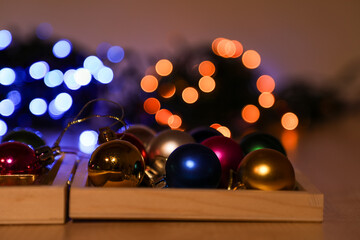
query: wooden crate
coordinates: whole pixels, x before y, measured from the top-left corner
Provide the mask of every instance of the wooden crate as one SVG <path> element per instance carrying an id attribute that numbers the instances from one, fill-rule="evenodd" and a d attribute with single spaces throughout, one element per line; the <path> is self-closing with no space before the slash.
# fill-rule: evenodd
<path id="1" fill-rule="evenodd" d="M 109 219 L 132 220 L 190 220 L 213 221 L 302 221 L 321 222 L 323 218 L 323 210 L 324 200 L 323 195 L 298 172 L 296 174 L 299 191 L 275 191 L 243 190 L 231 191 L 219 189 L 177 189 L 137 188 L 118 188 L 92 187 L 88 185 L 87 161 L 81 161 L 75 174 L 70 193 L 69 214 L 71 219 Z"/>
<path id="2" fill-rule="evenodd" d="M 68 155 L 64 155 L 58 158 L 49 172 L 35 179 L 33 184 L 28 185 L 6 186 L 0 186 L 0 224 L 58 224 L 65 223 L 66 219 L 68 190 L 69 178 L 75 169 L 76 156 L 70 154 Z M 25 179 L 30 182 L 32 177 L 28 176 Z"/>

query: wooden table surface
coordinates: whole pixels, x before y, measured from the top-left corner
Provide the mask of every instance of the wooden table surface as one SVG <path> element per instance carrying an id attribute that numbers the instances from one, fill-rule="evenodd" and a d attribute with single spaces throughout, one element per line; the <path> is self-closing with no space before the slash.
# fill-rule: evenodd
<path id="1" fill-rule="evenodd" d="M 0 225 L 0 239 L 34 239 L 38 240 L 45 239 L 49 240 L 66 239 L 178 239 L 236 239 L 240 238 L 259 239 L 360 239 L 360 114 L 343 116 L 338 119 L 318 125 L 313 129 L 300 134 L 299 141 L 297 149 L 289 154 L 289 158 L 297 169 L 307 176 L 310 180 L 325 195 L 324 223 L 291 223 L 283 222 L 279 223 L 259 222 L 207 222 L 163 221 L 71 221 L 63 225 Z"/>

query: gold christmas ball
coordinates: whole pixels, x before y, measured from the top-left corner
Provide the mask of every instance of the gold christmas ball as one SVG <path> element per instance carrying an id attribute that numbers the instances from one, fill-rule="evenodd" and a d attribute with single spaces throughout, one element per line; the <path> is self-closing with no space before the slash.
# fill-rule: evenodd
<path id="1" fill-rule="evenodd" d="M 147 150 L 150 161 L 150 166 L 154 165 L 156 161 L 156 159 L 167 159 L 170 154 L 178 147 L 185 144 L 190 143 L 195 143 L 194 139 L 189 133 L 177 130 L 173 130 L 169 129 L 161 132 L 156 135 L 151 141 Z"/>
<path id="2" fill-rule="evenodd" d="M 136 147 L 127 141 L 119 140 L 112 140 L 102 144 L 94 151 L 88 164 L 88 176 L 90 181 L 94 186 L 117 187 L 135 187 L 139 185 L 143 178 L 145 169 L 145 165 L 143 157 Z"/>
<path id="3" fill-rule="evenodd" d="M 287 157 L 281 153 L 275 150 L 271 149 L 260 149 L 249 153 L 244 157 L 238 168 L 237 173 L 237 179 L 248 189 L 271 190 L 293 190 L 295 186 L 295 175 L 293 167 L 291 163 Z"/>

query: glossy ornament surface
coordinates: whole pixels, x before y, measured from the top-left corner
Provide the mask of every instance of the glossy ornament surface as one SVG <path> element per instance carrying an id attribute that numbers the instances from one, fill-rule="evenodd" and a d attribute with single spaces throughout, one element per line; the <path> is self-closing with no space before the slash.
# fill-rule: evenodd
<path id="1" fill-rule="evenodd" d="M 198 127 L 193 129 L 189 132 L 190 134 L 194 139 L 197 143 L 200 143 L 209 138 L 215 136 L 222 136 L 222 134 L 220 132 L 213 128 L 205 126 L 201 126 L 203 127 Z"/>
<path id="2" fill-rule="evenodd" d="M 121 140 L 127 141 L 134 145 L 139 151 L 143 157 L 145 162 L 145 165 L 148 165 L 149 163 L 148 159 L 148 155 L 144 146 L 140 139 L 138 138 L 134 135 L 130 133 L 116 133 L 116 137 Z"/>
<path id="3" fill-rule="evenodd" d="M 21 129 L 17 129 L 19 130 L 15 130 L 11 131 L 8 133 L 2 138 L 2 142 L 6 142 L 13 141 L 20 142 L 29 145 L 34 149 L 46 145 L 45 141 L 42 139 L 36 131 Z"/>
<path id="4" fill-rule="evenodd" d="M 168 187 L 181 188 L 217 188 L 221 177 L 221 165 L 219 160 L 215 153 L 212 150 L 205 146 L 197 143 L 193 143 L 189 144 L 186 144 L 179 147 L 171 153 L 166 162 L 166 180 Z"/>
<path id="5" fill-rule="evenodd" d="M 280 152 L 285 155 L 287 155 L 285 150 L 283 146 L 279 140 L 275 137 L 269 134 L 264 133 L 260 132 L 255 132 L 247 135 L 242 138 L 240 142 L 241 149 L 242 149 L 245 155 L 249 153 L 250 152 L 260 149 L 267 148 L 276 150 Z"/>
<path id="6" fill-rule="evenodd" d="M 36 158 L 34 150 L 26 144 L 18 142 L 7 142 L 0 144 L 0 175 L 25 174 L 38 174 L 41 172 L 42 166 L 39 160 Z"/>
<path id="7" fill-rule="evenodd" d="M 112 140 L 102 144 L 94 151 L 88 164 L 88 176 L 91 183 L 96 186 L 121 187 L 134 187 L 139 185 L 144 175 L 145 167 L 144 159 L 136 147 L 132 144 L 123 140 Z"/>
<path id="8" fill-rule="evenodd" d="M 245 156 L 238 168 L 237 173 L 237 179 L 249 189 L 272 190 L 293 190 L 295 186 L 295 175 L 293 167 L 291 163 L 287 157 L 278 151 L 271 149 L 260 149 L 251 152 Z"/>
<path id="9" fill-rule="evenodd" d="M 222 170 L 221 182 L 219 187 L 223 188 L 227 188 L 229 183 L 230 175 L 230 170 L 236 171 L 240 163 L 244 156 L 239 144 L 232 139 L 224 136 L 215 136 L 210 138 L 209 138 L 202 142 L 203 145 L 208 147 L 216 154 L 220 161 Z"/>
<path id="10" fill-rule="evenodd" d="M 165 130 L 159 133 L 154 137 L 150 143 L 148 150 L 148 154 L 150 163 L 150 167 L 154 163 L 155 159 L 160 157 L 163 158 L 168 158 L 169 155 L 177 148 L 182 145 L 189 143 L 195 143 L 195 141 L 192 136 L 188 133 L 177 130 L 172 130 L 168 129 L 170 130 Z"/>
<path id="11" fill-rule="evenodd" d="M 138 138 L 143 144 L 146 149 L 148 147 L 150 142 L 154 137 L 156 134 L 156 132 L 152 129 L 144 125 L 139 124 L 137 125 L 133 125 L 129 127 L 129 128 L 125 130 L 125 133 L 129 133 L 132 134 Z"/>

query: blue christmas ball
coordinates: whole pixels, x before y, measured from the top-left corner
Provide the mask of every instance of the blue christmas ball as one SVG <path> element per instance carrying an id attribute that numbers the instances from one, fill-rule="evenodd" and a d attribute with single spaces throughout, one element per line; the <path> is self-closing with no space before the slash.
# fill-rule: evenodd
<path id="1" fill-rule="evenodd" d="M 189 143 L 176 148 L 169 156 L 166 163 L 166 180 L 168 187 L 181 188 L 217 188 L 220 182 L 221 174 L 221 164 L 216 154 L 209 148 L 203 145 L 196 143 Z"/>

